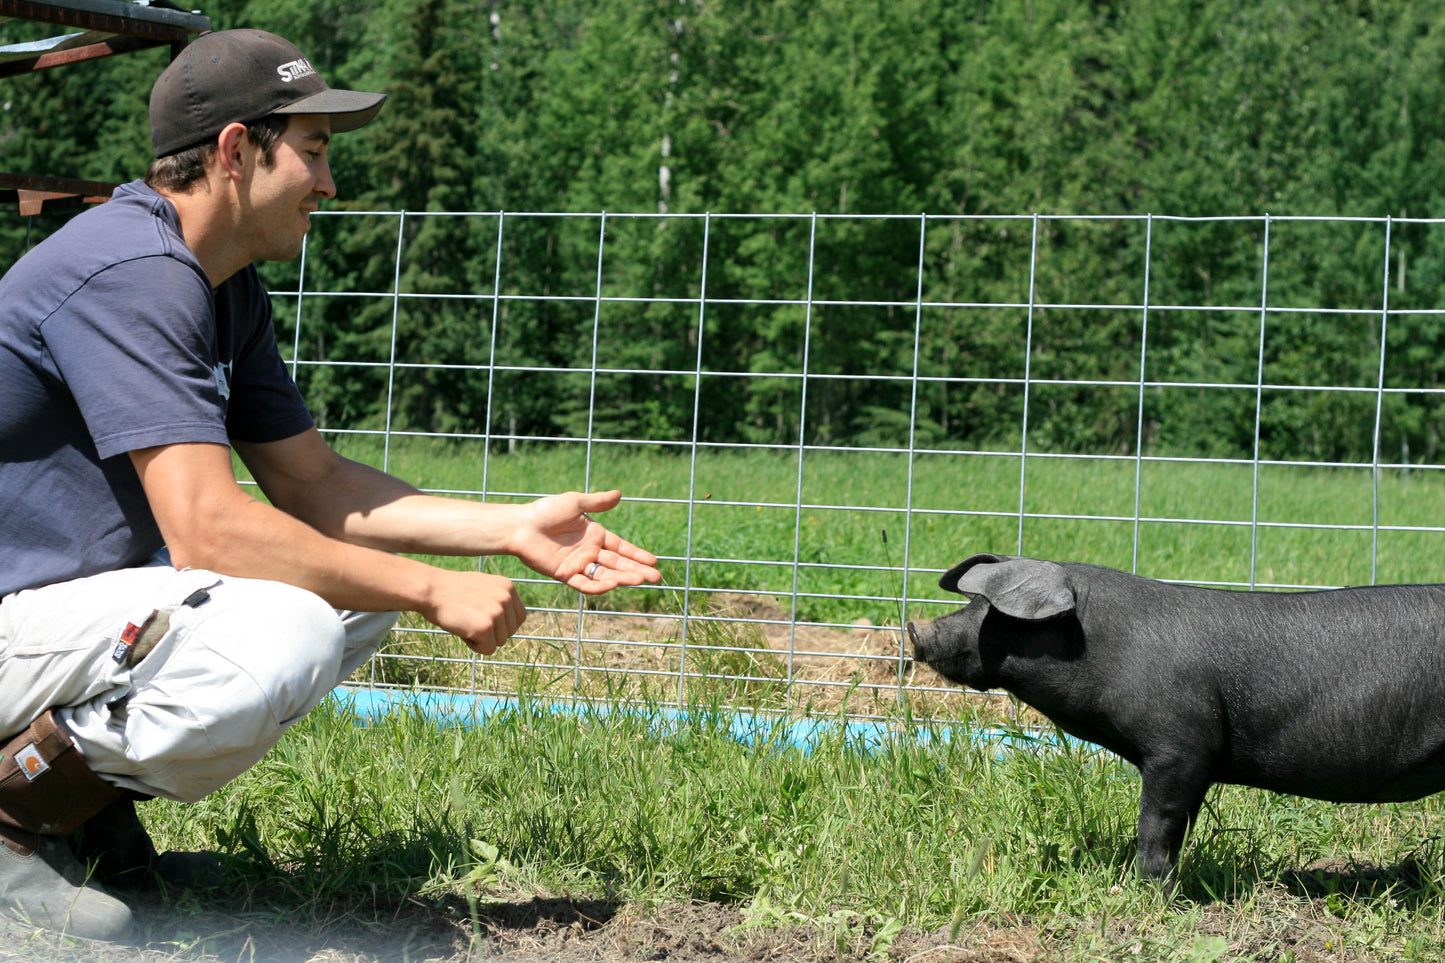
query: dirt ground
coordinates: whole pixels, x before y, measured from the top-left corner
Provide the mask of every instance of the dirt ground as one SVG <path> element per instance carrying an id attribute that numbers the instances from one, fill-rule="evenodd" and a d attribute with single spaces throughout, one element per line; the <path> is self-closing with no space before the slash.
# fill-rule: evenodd
<path id="1" fill-rule="evenodd" d="M 680 963 L 864 963 L 1036 963 L 1064 959 L 1158 959 L 1170 954 L 1159 938 L 1131 920 L 1081 920 L 1047 927 L 1028 919 L 981 919 L 931 932 L 906 928 L 888 940 L 861 926 L 805 924 L 763 928 L 746 926 L 740 909 L 722 904 L 673 904 L 647 909 L 592 899 L 534 897 L 478 906 L 479 925 L 473 929 L 465 904 L 408 900 L 395 905 L 335 905 L 325 927 L 298 928 L 281 912 L 243 918 L 229 914 L 220 896 L 208 903 L 171 907 L 154 900 L 134 904 L 149 945 L 67 945 L 43 937 L 9 938 L 0 949 L 0 960 L 45 960 L 54 963 L 161 963 L 185 959 L 202 963 L 466 963 L 477 960 L 531 963 L 630 963 L 635 960 Z M 1296 963 L 1362 963 L 1379 959 L 1348 946 L 1334 933 L 1323 901 L 1298 896 L 1282 887 L 1249 895 L 1248 906 L 1224 901 L 1198 909 L 1191 945 L 1203 948 L 1190 959 L 1292 960 Z"/>
<path id="2" fill-rule="evenodd" d="M 952 715 L 964 701 L 1012 710 L 1005 695 L 966 695 L 925 666 L 915 664 L 898 625 L 880 626 L 863 619 L 849 627 L 794 621 L 783 600 L 754 593 L 715 593 L 707 598 L 704 612 L 691 620 L 684 640 L 682 622 L 675 617 L 589 610 L 579 614 L 546 612 L 530 616 L 519 639 L 498 653 L 502 663 L 522 664 L 554 671 L 532 674 L 532 682 L 545 675 L 552 684 L 546 691 L 564 698 L 589 692 L 613 698 L 637 697 L 649 683 L 665 699 L 676 698 L 679 668 L 684 666 L 689 688 L 750 707 L 801 710 L 824 716 L 845 709 L 853 717 L 894 715 L 905 698 L 917 719 L 933 714 Z M 403 632 L 387 654 L 397 658 L 396 673 L 408 672 L 407 656 L 429 640 L 413 641 Z M 481 682 L 487 691 L 510 692 L 515 679 L 504 669 Z M 446 684 L 446 679 L 429 679 L 423 670 L 421 684 Z"/>

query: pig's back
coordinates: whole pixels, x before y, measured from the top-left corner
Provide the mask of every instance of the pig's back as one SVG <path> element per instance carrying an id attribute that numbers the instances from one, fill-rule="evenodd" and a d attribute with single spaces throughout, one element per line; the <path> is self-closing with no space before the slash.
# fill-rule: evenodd
<path id="1" fill-rule="evenodd" d="M 1445 584 L 1381 586 L 1302 592 L 1238 592 L 1151 583 L 1151 589 L 1119 582 L 1123 594 L 1107 602 L 1097 590 L 1090 602 L 1106 618 L 1120 618 L 1143 600 L 1151 628 L 1132 639 L 1170 669 L 1157 682 L 1190 690 L 1186 702 L 1211 704 L 1213 721 L 1200 717 L 1198 726 L 1218 725 L 1216 743 L 1223 748 L 1216 779 L 1339 801 L 1367 802 L 1416 798 L 1445 788 Z"/>

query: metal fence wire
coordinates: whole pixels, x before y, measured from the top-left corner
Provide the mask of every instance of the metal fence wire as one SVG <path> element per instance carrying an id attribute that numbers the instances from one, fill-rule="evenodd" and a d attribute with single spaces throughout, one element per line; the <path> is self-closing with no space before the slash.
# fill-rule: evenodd
<path id="1" fill-rule="evenodd" d="M 1405 218 L 757 215 L 365 212 L 320 213 L 298 262 L 265 267 L 281 337 L 324 432 L 339 448 L 434 492 L 511 503 L 566 489 L 624 487 L 625 501 L 607 523 L 660 555 L 665 583 L 587 601 L 502 560 L 479 563 L 518 578 L 531 615 L 516 641 L 484 660 L 419 620 L 407 618 L 354 684 L 483 696 L 535 690 L 556 698 L 650 699 L 681 706 L 705 693 L 725 703 L 880 717 L 905 700 L 923 715 L 966 697 L 911 660 L 902 624 L 942 614 L 963 602 L 936 587 L 940 572 L 978 550 L 1100 563 L 1170 580 L 1229 589 L 1295 589 L 1386 581 L 1438 581 L 1442 531 L 1432 509 L 1443 480 L 1430 443 L 1442 389 L 1430 350 L 1443 312 L 1424 268 L 1407 279 L 1407 251 L 1429 251 L 1442 222 Z M 665 387 L 681 417 L 618 416 L 610 389 L 635 377 Z M 464 244 L 489 270 L 457 276 L 426 267 L 448 243 Z M 566 417 L 525 413 L 540 389 L 566 402 Z M 541 319 L 565 317 L 573 344 L 560 353 Z M 872 419 L 839 423 L 837 402 L 845 394 Z M 525 269 L 543 248 L 565 272 Z M 649 352 L 645 331 L 662 329 L 672 351 Z M 718 425 L 721 410 L 749 410 L 745 426 Z M 1075 424 L 1085 415 L 1114 425 L 1103 433 Z M 1316 248 L 1351 252 L 1342 262 L 1311 254 Z M 1295 401 L 1293 421 L 1271 415 Z M 436 417 L 417 416 L 419 396 Z"/>

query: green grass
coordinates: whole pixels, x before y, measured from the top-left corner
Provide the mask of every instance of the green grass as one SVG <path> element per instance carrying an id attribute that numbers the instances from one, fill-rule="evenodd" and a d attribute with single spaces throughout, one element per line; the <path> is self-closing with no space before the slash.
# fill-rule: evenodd
<path id="1" fill-rule="evenodd" d="M 905 455 L 870 452 L 806 452 L 801 472 L 797 454 L 701 450 L 696 457 L 626 446 L 593 445 L 570 443 L 484 457 L 480 445 L 395 437 L 386 458 L 389 470 L 427 489 L 476 491 L 485 483 L 492 492 L 542 493 L 562 490 L 620 488 L 627 500 L 606 519 L 628 538 L 670 559 L 667 582 L 682 585 L 682 558 L 769 561 L 769 566 L 693 562 L 692 585 L 703 588 L 738 588 L 792 594 L 796 560 L 804 618 L 832 622 L 896 612 L 905 565 L 910 571 L 909 596 L 940 599 L 931 574 L 978 550 L 1025 554 L 1132 568 L 1152 577 L 1240 584 L 1301 586 L 1445 580 L 1445 532 L 1373 532 L 1376 523 L 1387 528 L 1439 526 L 1445 479 L 1439 473 L 1382 471 L 1376 488 L 1370 469 L 1264 466 L 1237 465 L 1030 457 L 1023 473 L 1017 455 L 919 454 L 911 467 Z M 346 437 L 337 442 L 354 457 L 380 465 L 383 453 L 375 440 Z M 847 595 L 882 596 L 877 603 L 828 598 Z M 1320 525 L 1356 526 L 1350 530 L 1320 529 Z"/>
<path id="2" fill-rule="evenodd" d="M 1291 959 L 1283 952 L 1263 953 L 1278 925 L 1351 947 L 1350 959 L 1437 959 L 1445 949 L 1440 800 L 1381 807 L 1341 806 L 1217 786 L 1184 859 L 1183 885 L 1172 895 L 1130 872 L 1139 782 L 1130 766 L 1088 748 L 1004 753 L 957 730 L 894 718 L 897 736 L 867 749 L 835 726 L 810 753 L 773 738 L 744 746 L 731 736 L 729 710 L 702 705 L 679 724 L 659 711 L 555 713 L 521 705 L 476 728 L 450 728 L 405 710 L 364 728 L 332 702 L 313 713 L 254 769 L 218 795 L 194 806 L 152 803 L 149 816 L 163 843 L 216 845 L 239 856 L 241 884 L 261 912 L 278 900 L 296 914 L 333 912 L 336 898 L 369 893 L 373 899 L 460 900 L 471 906 L 543 893 L 594 894 L 629 905 L 710 899 L 738 904 L 756 926 L 804 922 L 826 939 L 888 941 L 903 927 L 950 928 L 958 945 L 986 926 L 1035 925 L 1060 960 L 1119 959 L 1121 940 L 1134 960 L 1221 959 L 1201 920 L 1223 916 L 1267 959 Z M 1378 878 L 1314 872 L 1307 867 L 1326 858 L 1387 868 Z"/>
<path id="3" fill-rule="evenodd" d="M 1445 476 L 1426 471 L 1382 471 L 1377 483 L 1368 469 L 1148 462 L 1030 457 L 1022 473 L 1018 456 L 983 454 L 902 455 L 873 452 L 806 452 L 800 470 L 798 453 L 701 449 L 693 455 L 621 445 L 558 443 L 487 456 L 479 443 L 396 437 L 386 449 L 373 437 L 341 436 L 336 444 L 355 458 L 380 465 L 426 489 L 445 492 L 488 490 L 494 500 L 515 500 L 557 490 L 620 488 L 626 500 L 602 519 L 609 527 L 662 556 L 663 585 L 622 590 L 589 601 L 503 557 L 482 565 L 519 580 L 528 609 L 575 614 L 561 635 L 611 638 L 607 625 L 576 630 L 583 613 L 617 611 L 661 616 L 651 630 L 653 668 L 675 675 L 681 662 L 679 617 L 688 615 L 686 670 L 711 677 L 740 674 L 753 679 L 734 688 L 767 690 L 777 703 L 787 666 L 754 652 L 763 648 L 747 621 L 717 625 L 700 618 L 717 614 L 719 592 L 769 599 L 784 619 L 842 627 L 864 619 L 896 636 L 905 618 L 932 618 L 960 601 L 937 587 L 937 574 L 971 553 L 987 551 L 1105 564 L 1158 578 L 1237 586 L 1319 586 L 1445 579 L 1445 532 L 1390 530 L 1435 527 L 1445 498 Z M 550 641 L 534 619 L 500 660 L 471 661 L 458 643 L 407 618 L 377 676 L 386 683 L 475 688 L 506 692 L 517 688 L 607 694 L 571 670 L 599 668 L 606 646 Z M 474 560 L 431 558 L 437 565 L 469 566 Z"/>
<path id="4" fill-rule="evenodd" d="M 149 816 L 163 843 L 216 846 L 236 856 L 244 879 L 237 899 L 253 911 L 325 916 L 339 897 L 365 895 L 477 905 L 540 893 L 591 894 L 644 907 L 682 899 L 735 903 L 755 926 L 803 923 L 825 943 L 881 959 L 903 927 L 945 930 L 957 946 L 1012 927 L 1033 934 L 1051 960 L 1351 959 L 1436 960 L 1445 952 L 1445 818 L 1439 797 L 1387 807 L 1343 806 L 1216 786 L 1184 857 L 1181 888 L 1173 894 L 1132 875 L 1139 779 L 1126 763 L 1084 747 L 1006 754 L 967 738 L 968 705 L 926 724 L 901 705 L 886 719 L 898 736 L 865 752 L 840 734 L 807 754 L 780 742 L 743 746 L 730 736 L 729 713 L 779 706 L 774 666 L 742 627 L 699 622 L 720 636 L 702 669 L 686 725 L 668 724 L 648 700 L 636 712 L 557 714 L 521 705 L 479 728 L 449 728 L 410 712 L 364 728 L 330 703 L 303 722 L 258 766 L 224 791 L 194 806 L 153 803 Z M 676 610 L 687 587 L 792 592 L 792 558 L 843 567 L 799 572 L 811 600 L 798 615 L 842 622 L 860 612 L 896 619 L 903 566 L 940 569 L 977 550 L 1019 551 L 1019 460 L 1002 456 L 919 457 L 912 469 L 912 517 L 904 517 L 910 470 L 897 456 L 811 453 L 805 458 L 801 502 L 838 507 L 792 509 L 800 479 L 795 456 L 719 453 L 690 458 L 624 449 L 597 453 L 589 476 L 581 448 L 563 448 L 488 458 L 489 489 L 523 493 L 618 486 L 631 497 L 607 523 L 663 556 L 667 589 L 624 591 L 607 604 L 642 611 Z M 1290 467 L 1228 466 L 1039 459 L 1028 464 L 1025 509 L 1055 515 L 1133 516 L 1135 469 L 1141 471 L 1140 515 L 1216 524 L 1026 518 L 1023 552 L 1128 567 L 1156 577 L 1237 583 L 1261 583 L 1319 585 L 1439 579 L 1445 546 L 1435 532 L 1344 531 L 1307 527 L 1325 523 L 1370 526 L 1377 508 L 1368 472 Z M 479 489 L 481 457 L 459 445 L 395 443 L 390 469 L 431 489 Z M 1377 510 L 1385 526 L 1434 526 L 1445 481 L 1418 471 L 1381 475 Z M 550 698 L 551 665 L 490 678 Z M 733 563 L 694 563 L 684 580 L 690 520 L 692 557 L 785 560 L 783 572 Z M 576 605 L 575 596 L 528 583 L 528 604 Z M 914 571 L 908 595 L 931 599 L 933 575 Z M 1250 529 L 1258 484 L 1258 519 L 1288 527 Z M 638 695 L 612 679 L 600 695 Z M 877 594 L 876 602 L 829 598 L 846 594 Z M 435 636 L 436 652 L 458 651 Z M 941 515 L 943 509 L 1000 514 Z"/>

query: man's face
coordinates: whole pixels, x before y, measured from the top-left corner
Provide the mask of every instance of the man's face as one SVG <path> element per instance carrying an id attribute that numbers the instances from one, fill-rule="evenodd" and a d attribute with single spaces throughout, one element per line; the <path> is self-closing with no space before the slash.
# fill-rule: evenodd
<path id="1" fill-rule="evenodd" d="M 245 202 L 240 228 L 252 246 L 253 260 L 288 260 L 298 255 L 310 223 L 309 216 L 317 210 L 322 199 L 334 197 L 336 190 L 329 167 L 330 120 L 326 115 L 295 115 L 275 144 L 272 163 L 265 166 L 261 150 L 252 145 L 254 162 L 248 187 L 244 194 Z"/>

